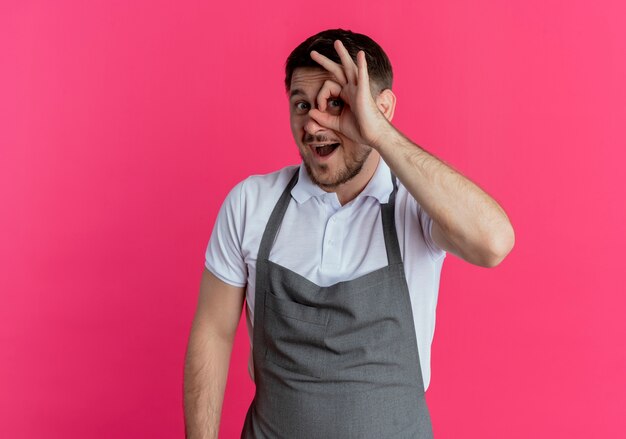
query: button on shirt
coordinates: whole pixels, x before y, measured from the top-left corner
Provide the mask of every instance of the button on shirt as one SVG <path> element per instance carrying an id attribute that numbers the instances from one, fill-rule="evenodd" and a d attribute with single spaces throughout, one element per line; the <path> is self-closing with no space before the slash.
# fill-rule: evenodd
<path id="1" fill-rule="evenodd" d="M 298 182 L 291 191 L 292 198 L 268 259 L 297 273 L 320 286 L 328 286 L 341 281 L 353 279 L 388 265 L 382 229 L 380 203 L 386 203 L 393 189 L 388 165 L 381 158 L 372 179 L 356 198 L 342 206 L 335 192 L 326 192 L 312 182 L 304 167 L 300 166 Z M 246 313 L 249 338 L 252 344 L 254 312 L 256 258 L 262 235 L 272 210 L 297 166 L 289 166 L 270 174 L 251 176 L 236 185 L 230 192 L 221 207 L 207 248 L 205 265 L 216 277 L 229 284 L 246 288 Z M 431 236 L 432 220 L 398 180 L 395 217 L 397 233 L 410 295 L 425 390 L 430 382 L 430 353 L 435 321 L 435 314 L 441 269 L 446 253 L 433 242 Z M 249 370 L 253 370 L 250 355 Z"/>

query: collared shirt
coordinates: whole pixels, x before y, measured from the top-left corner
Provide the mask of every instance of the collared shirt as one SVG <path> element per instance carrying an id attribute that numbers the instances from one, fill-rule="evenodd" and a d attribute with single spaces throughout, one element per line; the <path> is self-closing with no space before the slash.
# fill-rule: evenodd
<path id="1" fill-rule="evenodd" d="M 389 167 L 381 158 L 374 174 L 364 189 L 354 199 L 342 206 L 335 192 L 327 192 L 312 182 L 304 167 L 300 166 L 298 182 L 291 191 L 292 198 L 269 256 L 269 260 L 286 267 L 320 286 L 328 286 L 341 281 L 351 280 L 388 265 L 382 228 L 380 204 L 387 202 L 393 189 Z M 206 252 L 205 266 L 222 281 L 235 286 L 246 287 L 246 313 L 249 338 L 252 345 L 257 254 L 261 238 L 270 215 L 278 199 L 295 171 L 296 166 L 289 166 L 270 174 L 250 176 L 231 190 L 221 207 Z M 425 390 L 430 382 L 430 353 L 435 323 L 435 315 L 441 269 L 446 253 L 433 242 L 431 235 L 432 220 L 398 180 L 395 211 L 396 228 L 410 295 Z M 252 373 L 252 355 L 248 367 Z"/>

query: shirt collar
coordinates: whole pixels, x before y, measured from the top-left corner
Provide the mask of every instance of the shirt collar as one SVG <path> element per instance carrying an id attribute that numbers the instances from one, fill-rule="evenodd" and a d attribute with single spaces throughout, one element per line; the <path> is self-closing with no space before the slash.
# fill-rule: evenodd
<path id="1" fill-rule="evenodd" d="M 380 158 L 376 171 L 366 186 L 356 198 L 369 196 L 376 199 L 381 203 L 387 203 L 390 195 L 393 189 L 393 184 L 391 178 L 391 171 L 387 164 Z M 301 162 L 299 172 L 298 181 L 291 191 L 292 196 L 300 205 L 313 197 L 320 197 L 329 194 L 313 182 L 307 172 L 303 163 Z"/>

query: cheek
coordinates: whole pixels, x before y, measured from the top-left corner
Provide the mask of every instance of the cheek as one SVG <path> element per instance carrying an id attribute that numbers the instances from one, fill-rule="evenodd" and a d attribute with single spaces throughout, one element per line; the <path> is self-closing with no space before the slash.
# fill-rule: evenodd
<path id="1" fill-rule="evenodd" d="M 299 149 L 302 149 L 301 143 L 302 139 L 303 128 L 301 123 L 300 125 L 297 120 L 291 120 L 290 129 L 291 127 L 292 136 L 296 144 Z"/>
<path id="2" fill-rule="evenodd" d="M 290 127 L 293 134 L 295 135 L 295 134 L 297 130 L 297 124 L 292 120 L 290 124 Z"/>
<path id="3" fill-rule="evenodd" d="M 343 144 L 342 142 L 342 152 L 344 156 L 350 159 L 354 160 L 358 157 L 364 154 L 367 149 L 365 145 L 356 144 L 342 137 Z"/>
<path id="4" fill-rule="evenodd" d="M 299 124 L 298 121 L 298 118 L 293 115 L 291 115 L 290 118 L 290 125 L 292 130 L 298 129 L 297 128 Z"/>

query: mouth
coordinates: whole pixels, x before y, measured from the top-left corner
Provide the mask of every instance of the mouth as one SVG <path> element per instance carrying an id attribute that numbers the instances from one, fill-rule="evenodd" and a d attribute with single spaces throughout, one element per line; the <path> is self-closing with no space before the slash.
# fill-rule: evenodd
<path id="1" fill-rule="evenodd" d="M 309 144 L 309 146 L 312 150 L 314 152 L 315 156 L 321 158 L 325 158 L 331 155 L 340 145 L 340 143 L 329 143 L 327 144 Z"/>

